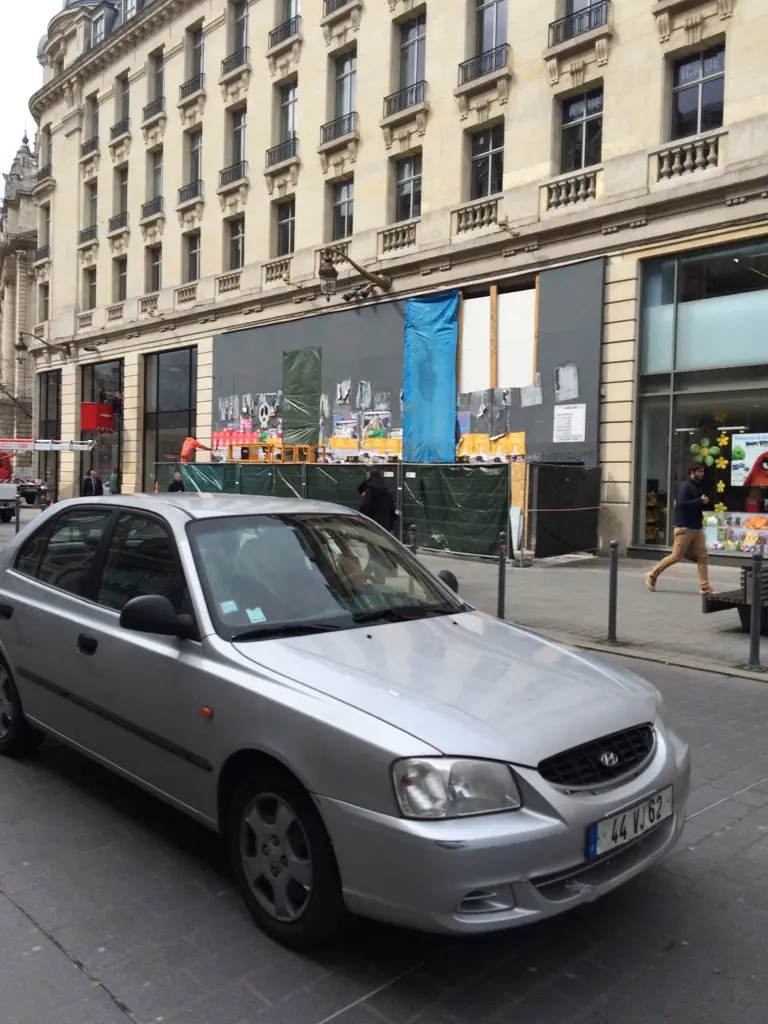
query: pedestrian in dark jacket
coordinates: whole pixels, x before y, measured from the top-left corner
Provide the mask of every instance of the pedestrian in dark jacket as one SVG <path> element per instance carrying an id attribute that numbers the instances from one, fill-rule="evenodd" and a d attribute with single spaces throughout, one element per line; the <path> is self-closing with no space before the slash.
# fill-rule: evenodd
<path id="1" fill-rule="evenodd" d="M 168 487 L 168 492 L 185 492 L 185 487 L 183 481 L 182 475 L 180 471 L 175 471 L 173 478 Z"/>
<path id="2" fill-rule="evenodd" d="M 103 485 L 95 470 L 90 470 L 86 476 L 82 484 L 81 493 L 83 497 L 103 496 Z"/>
<path id="3" fill-rule="evenodd" d="M 376 522 L 386 530 L 392 532 L 394 528 L 396 516 L 395 503 L 387 483 L 378 469 L 372 469 L 365 480 L 359 485 L 358 490 L 362 497 L 359 508 L 360 512 Z"/>
<path id="4" fill-rule="evenodd" d="M 658 576 L 672 565 L 677 564 L 687 556 L 694 556 L 697 562 L 700 590 L 701 595 L 712 594 L 713 590 L 708 579 L 708 553 L 703 530 L 702 512 L 709 502 L 708 496 L 703 493 L 704 467 L 699 464 L 694 464 L 689 468 L 687 477 L 680 485 L 677 492 L 674 515 L 674 539 L 672 553 L 660 561 L 646 576 L 646 584 L 651 591 L 655 591 Z"/>

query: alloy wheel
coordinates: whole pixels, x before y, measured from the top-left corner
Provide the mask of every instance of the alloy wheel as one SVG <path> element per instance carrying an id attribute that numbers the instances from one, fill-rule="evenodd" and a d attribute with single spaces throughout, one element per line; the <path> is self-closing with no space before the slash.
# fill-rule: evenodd
<path id="1" fill-rule="evenodd" d="M 270 793 L 262 793 L 255 797 L 247 806 L 241 820 L 240 837 L 240 856 L 247 884 L 262 909 L 277 921 L 288 923 L 298 920 L 308 907 L 312 892 L 313 870 L 309 844 L 303 827 L 296 813 L 281 797 Z"/>

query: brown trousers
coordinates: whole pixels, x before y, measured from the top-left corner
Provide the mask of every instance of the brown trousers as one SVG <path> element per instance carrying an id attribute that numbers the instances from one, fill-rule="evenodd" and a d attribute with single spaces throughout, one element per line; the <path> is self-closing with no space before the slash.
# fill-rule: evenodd
<path id="1" fill-rule="evenodd" d="M 696 558 L 700 587 L 708 587 L 708 553 L 705 538 L 702 530 L 689 530 L 679 527 L 674 528 L 673 551 L 650 570 L 649 576 L 654 580 L 669 567 L 682 561 L 686 556 Z"/>

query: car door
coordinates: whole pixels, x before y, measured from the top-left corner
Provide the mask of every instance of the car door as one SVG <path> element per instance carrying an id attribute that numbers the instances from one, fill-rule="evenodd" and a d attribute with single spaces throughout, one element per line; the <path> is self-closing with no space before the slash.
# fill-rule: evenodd
<path id="1" fill-rule="evenodd" d="M 15 561 L 3 576 L 0 592 L 0 640 L 17 684 L 27 717 L 69 739 L 72 733 L 72 706 L 68 698 L 72 681 L 83 667 L 79 648 L 88 639 L 92 605 L 89 598 L 92 581 L 115 514 L 111 508 L 83 505 L 68 508 L 38 529 L 21 548 Z"/>
<path id="2" fill-rule="evenodd" d="M 93 650 L 81 653 L 81 673 L 72 683 L 76 740 L 86 749 L 148 786 L 199 813 L 212 806 L 211 791 L 215 786 L 212 759 L 213 727 L 201 710 L 214 702 L 214 694 L 220 687 L 219 680 L 206 670 L 201 642 L 128 631 L 120 626 L 120 611 L 131 598 L 149 594 L 166 595 L 179 613 L 192 613 L 188 589 L 173 534 L 163 518 L 149 513 L 122 510 L 117 518 L 93 593 L 95 604 L 89 630 Z"/>

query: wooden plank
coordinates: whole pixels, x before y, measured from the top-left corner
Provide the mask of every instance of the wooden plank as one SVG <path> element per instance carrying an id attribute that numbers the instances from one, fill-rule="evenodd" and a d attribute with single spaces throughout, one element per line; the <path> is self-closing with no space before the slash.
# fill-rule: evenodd
<path id="1" fill-rule="evenodd" d="M 535 277 L 535 297 L 534 320 L 533 357 L 533 376 L 532 383 L 535 384 L 538 370 L 537 360 L 538 352 L 539 316 L 540 280 L 540 274 Z"/>
<path id="2" fill-rule="evenodd" d="M 499 319 L 498 312 L 499 308 L 498 299 L 498 285 L 490 285 L 490 386 L 493 390 L 498 387 L 498 323 Z"/>
<path id="3" fill-rule="evenodd" d="M 462 351 L 463 343 L 463 293 L 459 292 L 459 297 L 457 319 L 457 335 L 456 380 L 457 393 L 461 390 Z"/>

